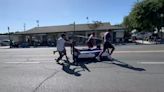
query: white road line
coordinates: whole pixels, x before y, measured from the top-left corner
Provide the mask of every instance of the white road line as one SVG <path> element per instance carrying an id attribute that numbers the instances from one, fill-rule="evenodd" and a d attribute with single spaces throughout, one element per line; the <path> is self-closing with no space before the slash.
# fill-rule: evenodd
<path id="1" fill-rule="evenodd" d="M 164 64 L 164 62 L 137 62 L 140 64 Z"/>
<path id="2" fill-rule="evenodd" d="M 152 53 L 156 52 L 156 53 L 160 52 L 164 52 L 164 50 L 149 50 L 147 51 L 116 51 L 113 53 Z"/>
<path id="3" fill-rule="evenodd" d="M 39 64 L 41 62 L 5 62 L 3 63 L 7 63 L 10 64 L 8 63 L 15 64 Z"/>

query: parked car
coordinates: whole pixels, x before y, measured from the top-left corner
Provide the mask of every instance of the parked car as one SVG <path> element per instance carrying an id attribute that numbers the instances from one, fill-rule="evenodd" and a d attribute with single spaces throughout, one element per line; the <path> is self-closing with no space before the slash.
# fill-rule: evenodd
<path id="1" fill-rule="evenodd" d="M 29 43 L 25 42 L 24 42 L 20 44 L 19 47 L 24 48 L 29 48 L 30 47 Z"/>
<path id="2" fill-rule="evenodd" d="M 0 42 L 0 45 L 3 46 L 9 46 L 10 44 L 10 40 L 4 40 Z"/>

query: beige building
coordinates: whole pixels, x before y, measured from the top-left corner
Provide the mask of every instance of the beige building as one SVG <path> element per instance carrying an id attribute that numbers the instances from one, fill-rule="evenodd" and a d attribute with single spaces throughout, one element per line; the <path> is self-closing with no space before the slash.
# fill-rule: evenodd
<path id="1" fill-rule="evenodd" d="M 40 45 L 46 45 L 50 42 L 51 43 L 56 43 L 57 38 L 59 37 L 61 33 L 66 33 L 68 37 L 75 37 L 74 39 L 78 44 L 79 45 L 84 45 L 86 40 L 86 39 L 90 33 L 95 32 L 97 38 L 103 39 L 102 38 L 103 33 L 109 30 L 113 30 L 111 32 L 112 37 L 112 41 L 115 43 L 116 42 L 123 41 L 124 33 L 125 28 L 123 27 L 117 26 L 113 26 L 108 23 L 102 23 L 100 24 L 73 24 L 67 25 L 55 26 L 37 27 L 31 29 L 23 32 L 20 32 L 16 34 L 19 40 L 18 41 L 22 43 L 23 42 L 27 42 L 31 45 L 33 45 L 34 42 L 38 42 L 42 44 Z"/>

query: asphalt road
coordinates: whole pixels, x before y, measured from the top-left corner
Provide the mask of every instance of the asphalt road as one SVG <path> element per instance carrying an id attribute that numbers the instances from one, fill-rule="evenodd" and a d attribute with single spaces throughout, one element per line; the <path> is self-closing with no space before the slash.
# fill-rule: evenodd
<path id="1" fill-rule="evenodd" d="M 116 46 L 116 50 L 112 56 L 115 60 L 113 62 L 109 61 L 98 62 L 90 61 L 92 62 L 83 61 L 77 66 L 66 64 L 62 65 L 56 64 L 55 59 L 59 55 L 53 55 L 52 51 L 57 48 L 22 48 L 16 49 L 0 48 L 0 92 L 164 92 L 164 45 L 119 45 L 121 46 Z M 72 63 L 70 51 L 70 48 L 67 48 L 68 54 Z M 63 62 L 65 61 L 60 61 Z"/>

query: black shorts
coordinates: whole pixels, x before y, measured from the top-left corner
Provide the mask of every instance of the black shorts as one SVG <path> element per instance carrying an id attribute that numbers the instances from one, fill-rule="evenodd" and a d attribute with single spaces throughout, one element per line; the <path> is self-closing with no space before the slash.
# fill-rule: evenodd
<path id="1" fill-rule="evenodd" d="M 87 42 L 88 47 L 91 48 L 93 47 L 93 43 L 91 42 Z"/>
<path id="2" fill-rule="evenodd" d="M 115 47 L 109 42 L 105 42 L 104 45 L 104 49 L 113 48 Z"/>
<path id="3" fill-rule="evenodd" d="M 65 55 L 66 55 L 66 50 L 65 49 L 62 51 L 58 51 L 58 52 L 60 56 Z"/>

